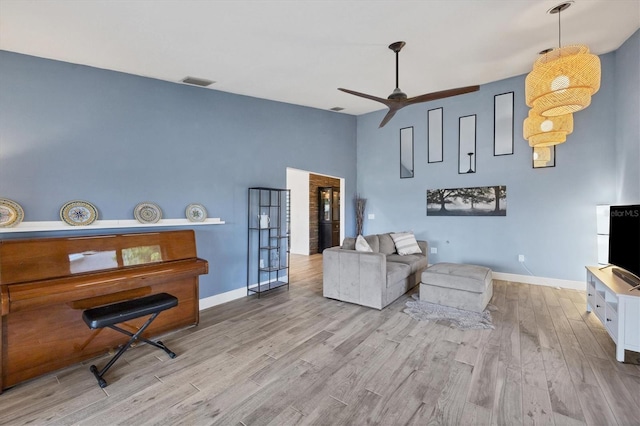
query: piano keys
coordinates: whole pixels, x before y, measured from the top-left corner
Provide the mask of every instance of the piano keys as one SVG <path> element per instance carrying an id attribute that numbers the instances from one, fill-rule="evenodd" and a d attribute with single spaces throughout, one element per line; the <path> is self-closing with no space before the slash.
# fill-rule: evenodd
<path id="1" fill-rule="evenodd" d="M 208 262 L 197 257 L 194 230 L 160 232 L 53 238 L 41 238 L 0 241 L 0 392 L 18 383 L 104 353 L 126 342 L 126 336 L 108 329 L 90 330 L 82 320 L 82 310 L 111 303 L 163 292 L 171 294 L 178 298 L 178 306 L 159 316 L 145 334 L 146 338 L 170 331 L 199 324 L 199 305 L 198 282 L 199 275 L 208 274 Z M 147 318 L 141 318 L 124 324 L 123 328 L 137 329 Z"/>

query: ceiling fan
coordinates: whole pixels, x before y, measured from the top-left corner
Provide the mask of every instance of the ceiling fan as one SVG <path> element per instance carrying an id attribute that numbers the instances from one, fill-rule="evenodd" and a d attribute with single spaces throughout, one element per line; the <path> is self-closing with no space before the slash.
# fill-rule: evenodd
<path id="1" fill-rule="evenodd" d="M 399 53 L 406 43 L 402 41 L 391 43 L 388 47 L 396 53 L 396 87 L 393 92 L 387 99 L 374 96 L 354 91 L 348 89 L 340 88 L 338 90 L 357 96 L 376 101 L 381 103 L 388 107 L 389 111 L 383 119 L 379 126 L 381 128 L 390 121 L 397 111 L 406 106 L 418 103 L 436 100 L 477 91 L 479 90 L 479 85 L 463 87 L 425 94 L 409 98 L 405 93 L 400 90 L 399 85 Z"/>

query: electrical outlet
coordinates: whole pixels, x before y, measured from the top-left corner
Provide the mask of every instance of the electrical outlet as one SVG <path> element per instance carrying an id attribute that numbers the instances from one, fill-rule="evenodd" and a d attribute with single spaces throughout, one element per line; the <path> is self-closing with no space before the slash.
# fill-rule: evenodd
<path id="1" fill-rule="evenodd" d="M 430 249 L 430 253 L 433 254 L 437 254 L 437 248 L 435 247 L 431 247 Z"/>
<path id="2" fill-rule="evenodd" d="M 518 261 L 520 262 L 524 262 L 525 260 L 525 256 L 521 254 L 519 255 L 518 256 Z"/>
<path id="3" fill-rule="evenodd" d="M 370 220 L 374 220 L 375 218 L 375 214 L 370 214 L 372 213 L 368 214 L 368 219 Z"/>

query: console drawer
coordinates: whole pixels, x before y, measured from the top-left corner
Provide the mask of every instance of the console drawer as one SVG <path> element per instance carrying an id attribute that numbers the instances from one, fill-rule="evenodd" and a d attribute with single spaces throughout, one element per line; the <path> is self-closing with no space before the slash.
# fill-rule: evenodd
<path id="1" fill-rule="evenodd" d="M 617 314 L 614 310 L 610 309 L 606 309 L 605 316 L 604 324 L 613 340 L 617 343 L 618 337 L 617 339 L 618 327 L 618 318 Z"/>
<path id="2" fill-rule="evenodd" d="M 595 309 L 595 294 L 596 296 L 595 283 L 591 281 L 589 281 L 587 287 L 587 301 L 588 305 L 591 307 L 591 311 Z"/>
<path id="3" fill-rule="evenodd" d="M 602 324 L 606 326 L 605 307 L 605 298 L 601 297 L 600 293 L 595 293 L 594 299 L 594 303 L 593 307 L 594 311 L 602 323 Z"/>

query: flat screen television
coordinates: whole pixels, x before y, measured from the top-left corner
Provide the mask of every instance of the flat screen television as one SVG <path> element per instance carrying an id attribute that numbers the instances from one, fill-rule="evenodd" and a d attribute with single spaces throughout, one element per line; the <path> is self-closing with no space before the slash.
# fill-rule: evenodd
<path id="1" fill-rule="evenodd" d="M 640 204 L 635 205 L 619 205 L 610 207 L 609 254 L 609 263 L 614 267 L 612 271 L 633 286 L 640 285 Z"/>

